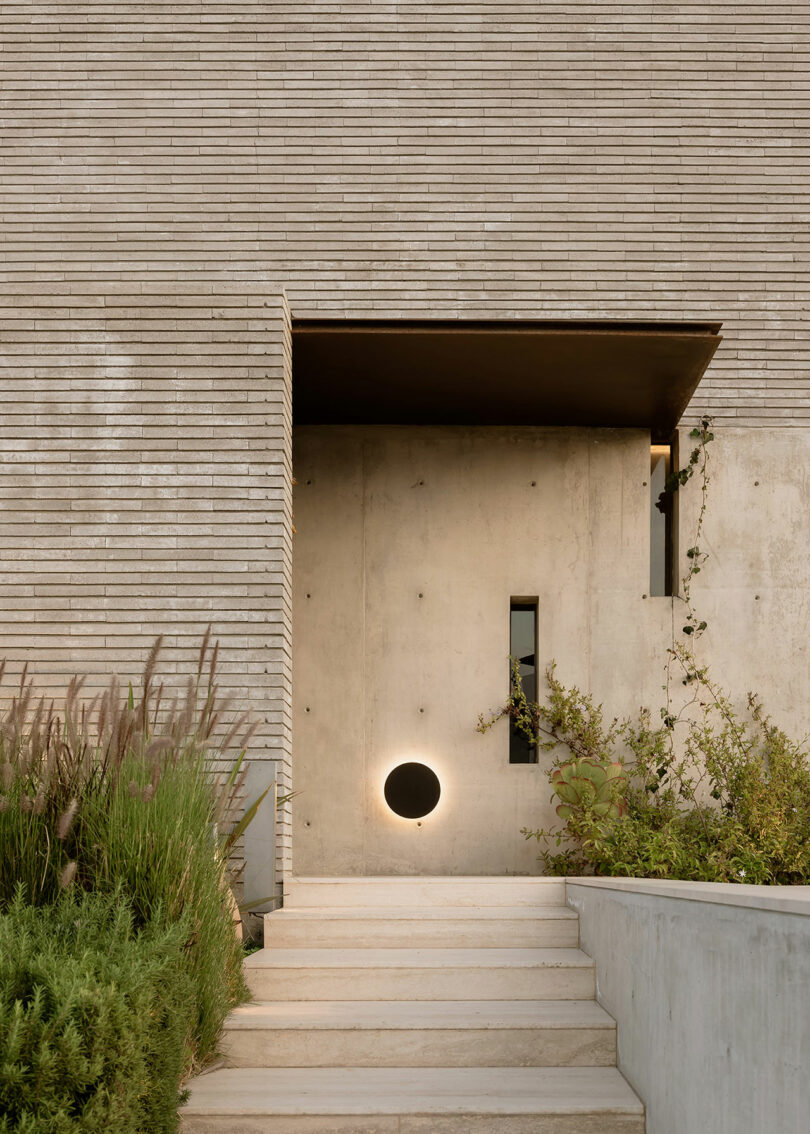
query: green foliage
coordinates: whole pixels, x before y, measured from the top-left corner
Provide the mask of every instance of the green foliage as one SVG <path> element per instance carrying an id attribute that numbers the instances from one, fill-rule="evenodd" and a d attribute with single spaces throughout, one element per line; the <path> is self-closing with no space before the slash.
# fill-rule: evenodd
<path id="1" fill-rule="evenodd" d="M 591 697 L 561 685 L 552 666 L 546 673 L 558 714 L 548 733 L 564 754 L 552 758 L 551 781 L 555 786 L 558 772 L 581 768 L 583 760 L 571 759 L 572 747 L 587 735 L 594 763 L 604 768 L 621 766 L 624 781 L 622 814 L 599 815 L 583 806 L 560 815 L 566 821 L 562 830 L 523 830 L 524 836 L 539 839 L 545 869 L 556 874 L 588 873 L 732 882 L 787 884 L 810 882 L 810 765 L 807 752 L 768 720 L 753 697 L 743 713 L 737 711 L 704 669 L 686 669 L 694 694 L 689 706 L 697 710 L 690 719 L 684 711 L 675 719 L 662 709 L 661 725 L 654 727 L 648 712 L 606 724 L 601 706 L 595 706 Z M 680 649 L 675 655 L 687 665 L 688 652 Z"/>
<path id="2" fill-rule="evenodd" d="M 730 882 L 810 883 L 810 754 L 767 719 L 757 698 L 751 694 L 742 712 L 696 660 L 695 644 L 708 626 L 693 608 L 691 585 L 707 558 L 701 547 L 709 481 L 709 444 L 714 437 L 708 417 L 690 435 L 696 443 L 685 468 L 671 475 L 664 492 L 676 492 L 696 476 L 699 480 L 700 504 L 680 594 L 685 614 L 681 640 L 667 651 L 665 698 L 657 724 L 645 709 L 634 717 L 609 719 L 591 695 L 559 682 L 553 662 L 547 671 L 549 691 L 545 704 L 527 700 L 515 662 L 507 705 L 489 718 L 479 718 L 478 731 L 487 731 L 501 716 L 508 716 L 531 744 L 551 754 L 550 777 L 562 829 L 523 829 L 524 836 L 541 842 L 541 859 L 549 873 L 565 874 L 590 873 Z"/>
<path id="3" fill-rule="evenodd" d="M 0 917 L 0 1134 L 99 1134 L 167 1134 L 177 1129 L 178 1091 L 186 1037 L 194 1028 L 192 984 L 183 956 L 188 927 L 183 920 L 170 926 L 161 917 L 136 932 L 131 910 L 120 895 L 81 894 L 71 887 L 49 907 L 29 906 L 22 886 Z"/>
<path id="4" fill-rule="evenodd" d="M 604 819 L 611 820 L 622 818 L 627 810 L 623 795 L 627 785 L 627 778 L 620 762 L 600 762 L 583 757 L 574 759 L 554 769 L 551 775 L 552 788 L 562 801 L 556 808 L 557 816 L 567 821 L 573 820 L 579 815 L 587 815 L 595 821 Z"/>
<path id="5" fill-rule="evenodd" d="M 193 994 L 196 1010 L 194 1061 L 203 1062 L 213 1054 L 225 1015 L 245 997 L 241 965 L 242 955 L 227 904 L 225 860 L 219 856 L 215 840 L 211 783 L 200 758 L 164 763 L 157 789 L 150 793 L 146 770 L 136 757 L 123 761 L 119 780 L 100 805 L 97 796 L 83 813 L 79 830 L 81 841 L 73 849 L 81 868 L 77 875 L 80 886 L 110 892 L 121 885 L 130 899 L 138 924 L 148 924 L 158 914 L 168 925 L 184 916 L 188 931 L 187 967 L 193 978 Z"/>
<path id="6" fill-rule="evenodd" d="M 217 648 L 210 649 L 206 634 L 197 668 L 181 696 L 170 699 L 153 679 L 161 641 L 156 642 L 147 663 L 140 697 L 130 688 L 123 697 L 116 681 L 90 703 L 80 701 L 81 681 L 72 681 L 61 715 L 35 698 L 32 684 L 24 675 L 17 696 L 0 721 L 0 911 L 11 902 L 20 881 L 32 905 L 45 905 L 58 900 L 63 887 L 71 884 L 87 891 L 125 894 L 138 929 L 156 921 L 168 926 L 181 919 L 186 931 L 184 963 L 191 978 L 195 1022 L 184 1053 L 187 1071 L 212 1056 L 225 1014 L 245 997 L 240 944 L 235 935 L 228 903 L 228 855 L 247 822 L 238 816 L 245 777 L 244 754 L 251 730 L 243 715 L 227 728 L 222 723 L 229 706 L 219 698 L 216 682 Z M 225 761 L 232 767 L 228 775 L 217 776 L 212 769 Z M 248 822 L 260 800 L 247 810 Z"/>
<path id="7" fill-rule="evenodd" d="M 479 714 L 476 730 L 484 734 L 501 718 L 508 716 L 514 727 L 529 743 L 531 747 L 544 747 L 542 740 L 538 738 L 543 707 L 527 698 L 521 680 L 519 659 L 512 657 L 510 661 L 511 676 L 509 696 L 504 706 L 488 717 Z"/>

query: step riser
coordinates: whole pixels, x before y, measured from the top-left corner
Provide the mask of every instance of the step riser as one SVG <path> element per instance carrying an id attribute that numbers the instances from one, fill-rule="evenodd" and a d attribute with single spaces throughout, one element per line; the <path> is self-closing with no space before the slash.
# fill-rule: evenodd
<path id="1" fill-rule="evenodd" d="M 485 970 L 457 969 L 439 970 L 418 968 L 337 970 L 333 968 L 319 969 L 312 967 L 304 969 L 246 969 L 245 974 L 251 994 L 259 1001 L 340 1000 L 538 1000 L 593 999 L 595 995 L 594 969 L 590 967 Z"/>
<path id="2" fill-rule="evenodd" d="M 487 1115 L 464 1114 L 447 1116 L 432 1115 L 372 1116 L 321 1115 L 281 1116 L 183 1116 L 180 1134 L 267 1134 L 644 1134 L 644 1118 L 640 1116 L 595 1114 L 571 1115 L 540 1114 L 534 1115 Z"/>
<path id="3" fill-rule="evenodd" d="M 315 948 L 322 947 L 345 948 L 403 947 L 416 948 L 485 948 L 492 947 L 533 948 L 544 947 L 574 948 L 578 946 L 578 922 L 573 919 L 530 921 L 519 920 L 482 922 L 449 919 L 435 922 L 411 921 L 309 919 L 297 921 L 287 915 L 269 915 L 265 920 L 265 948 Z"/>
<path id="4" fill-rule="evenodd" d="M 226 1024 L 222 1045 L 226 1065 L 196 1079 L 181 1117 L 180 1134 L 645 1134 L 644 1108 L 616 1068 L 616 1028 L 610 1017 L 595 1003 L 595 968 L 578 946 L 579 920 L 565 907 L 565 883 L 558 879 L 400 878 L 292 879 L 284 909 L 265 918 L 265 950 L 246 958 L 243 972 L 255 1002 L 236 1010 Z"/>
<path id="5" fill-rule="evenodd" d="M 286 908 L 338 907 L 361 907 L 406 908 L 410 906 L 452 907 L 543 906 L 565 905 L 565 882 L 559 879 L 543 879 L 476 881 L 405 879 L 396 878 L 377 881 L 321 881 L 291 880 L 285 885 L 284 904 Z"/>
<path id="6" fill-rule="evenodd" d="M 226 1030 L 221 1046 L 228 1067 L 342 1067 L 357 1066 L 380 1067 L 612 1066 L 616 1060 L 615 1030 L 610 1028 L 466 1029 L 417 1029 L 377 1030 L 373 1029 L 321 1030 L 238 1029 Z"/>

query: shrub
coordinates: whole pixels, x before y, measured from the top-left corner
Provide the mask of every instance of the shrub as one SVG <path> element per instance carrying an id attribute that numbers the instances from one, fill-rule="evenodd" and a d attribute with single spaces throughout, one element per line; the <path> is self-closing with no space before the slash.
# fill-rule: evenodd
<path id="1" fill-rule="evenodd" d="M 753 696 L 741 714 L 686 650 L 675 649 L 685 684 L 694 689 L 693 716 L 674 716 L 662 709 L 660 726 L 653 727 L 650 714 L 641 710 L 637 717 L 606 722 L 602 707 L 575 687 L 567 688 L 558 680 L 553 664 L 547 672 L 550 691 L 548 705 L 536 705 L 536 742 L 552 755 L 550 778 L 558 796 L 560 782 L 581 782 L 575 771 L 583 766 L 604 769 L 608 784 L 620 784 L 621 804 L 609 810 L 587 783 L 575 806 L 557 808 L 565 823 L 560 831 L 524 829 L 523 834 L 542 843 L 541 859 L 549 872 L 664 877 L 708 881 L 788 884 L 810 882 L 810 763 L 807 752 L 771 722 Z"/>
<path id="2" fill-rule="evenodd" d="M 505 715 L 532 746 L 553 753 L 549 775 L 564 825 L 560 830 L 522 829 L 525 837 L 538 839 L 543 847 L 540 856 L 547 870 L 557 874 L 598 873 L 714 881 L 785 883 L 810 882 L 810 755 L 766 717 L 757 698 L 751 694 L 743 714 L 696 660 L 695 643 L 708 628 L 692 601 L 692 584 L 709 557 L 700 547 L 708 499 L 708 447 L 714 438 L 709 417 L 689 433 L 695 443 L 685 467 L 670 474 L 659 506 L 696 476 L 701 487 L 692 547 L 686 549 L 687 569 L 681 583 L 684 640 L 667 649 L 665 703 L 660 710 L 660 724 L 653 726 L 651 713 L 641 710 L 635 718 L 609 719 L 590 695 L 560 683 L 553 662 L 546 673 L 550 693 L 545 705 L 526 698 L 517 662 L 513 659 L 511 690 L 505 706 L 488 718 L 479 717 L 478 730 L 484 732 Z M 674 690 L 684 691 L 678 705 Z"/>
<path id="3" fill-rule="evenodd" d="M 185 1037 L 195 1028 L 191 977 L 182 958 L 189 928 L 183 921 L 168 926 L 162 918 L 136 932 L 132 912 L 120 895 L 80 894 L 71 888 L 48 907 L 27 906 L 22 886 L 0 917 L 0 1132 L 23 1134 L 145 1134 L 175 1132 Z"/>
<path id="4" fill-rule="evenodd" d="M 133 908 L 138 926 L 158 918 L 162 925 L 183 918 L 187 929 L 186 965 L 193 979 L 192 997 L 197 1009 L 189 1060 L 201 1064 L 214 1053 L 225 1015 L 246 996 L 242 973 L 242 951 L 226 901 L 226 862 L 218 853 L 215 838 L 211 784 L 203 763 L 198 759 L 164 764 L 156 790 L 152 791 L 147 771 L 135 757 L 122 761 L 120 778 L 102 801 L 97 796 L 83 811 L 73 852 L 80 867 L 77 876 L 80 886 L 109 893 L 121 886 Z"/>
<path id="5" fill-rule="evenodd" d="M 170 925 L 181 918 L 186 931 L 184 963 L 193 980 L 191 996 L 197 1016 L 184 1053 L 188 1070 L 212 1056 L 225 1014 L 245 997 L 239 942 L 234 933 L 228 901 L 228 853 L 243 826 L 235 811 L 244 778 L 242 763 L 250 730 L 244 715 L 223 728 L 228 706 L 219 700 L 216 683 L 216 647 L 210 650 L 207 634 L 200 652 L 196 677 L 190 677 L 182 695 L 171 700 L 154 680 L 160 645 L 157 641 L 146 664 L 141 695 L 123 696 L 114 678 L 104 694 L 87 703 L 80 700 L 82 681 L 71 681 L 61 716 L 35 697 L 32 683 L 24 675 L 17 695 L 0 721 L 0 910 L 13 899 L 17 883 L 23 882 L 28 900 L 37 906 L 55 901 L 68 881 L 85 891 L 125 894 L 136 926 Z M 224 761 L 232 766 L 230 774 L 217 776 L 212 769 Z"/>

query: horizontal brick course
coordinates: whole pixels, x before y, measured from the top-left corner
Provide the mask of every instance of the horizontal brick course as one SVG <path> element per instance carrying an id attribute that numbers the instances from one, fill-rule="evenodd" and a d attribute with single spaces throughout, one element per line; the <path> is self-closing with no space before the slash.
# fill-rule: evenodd
<path id="1" fill-rule="evenodd" d="M 153 634 L 165 632 L 169 671 L 189 667 L 208 621 L 223 639 L 223 677 L 263 719 L 256 751 L 280 762 L 282 783 L 290 782 L 290 333 L 282 286 L 295 315 L 723 320 L 725 338 L 691 408 L 732 424 L 767 427 L 810 424 L 810 195 L 810 3 L 615 2 L 417 2 L 292 3 L 257 0 L 0 2 L 0 143 L 2 430 L 0 517 L 3 601 L 0 647 L 15 674 L 27 659 L 55 691 L 74 668 L 137 675 Z"/>
<path id="2" fill-rule="evenodd" d="M 23 298 L 27 286 L 55 295 L 74 282 L 109 292 L 143 281 L 280 280 L 295 314 L 723 319 L 726 337 L 694 406 L 749 425 L 810 421 L 809 347 L 803 319 L 810 287 L 808 220 L 810 4 L 746 3 L 467 3 L 268 3 L 264 0 L 204 0 L 191 4 L 29 2 L 0 4 L 4 30 L 3 164 L 0 193 L 6 226 L 0 284 Z M 129 308 L 116 332 L 137 336 L 143 312 Z M 184 326 L 165 326 L 164 347 L 181 351 Z M 211 354 L 227 353 L 229 323 L 210 337 Z"/>
<path id="3" fill-rule="evenodd" d="M 289 314 L 278 289 L 220 282 L 215 295 L 188 284 L 180 295 L 130 283 L 128 294 L 62 297 L 16 309 L 13 295 L 0 303 L 4 317 L 15 311 L 15 331 L 7 339 L 0 376 L 2 465 L 0 469 L 0 585 L 3 594 L 0 648 L 11 681 L 27 663 L 43 689 L 58 697 L 72 672 L 88 673 L 90 693 L 114 671 L 136 682 L 155 635 L 167 639 L 159 672 L 171 682 L 193 670 L 202 636 L 209 622 L 221 645 L 220 689 L 250 711 L 260 726 L 250 748 L 253 760 L 274 760 L 282 791 L 289 789 L 291 740 L 290 515 L 291 503 Z M 226 309 L 231 317 L 222 351 L 212 350 L 211 320 Z M 289 815 L 280 815 L 279 869 L 289 862 Z M 133 329 L 120 332 L 118 315 L 123 306 L 132 316 Z M 182 331 L 167 331 L 177 313 L 182 313 Z M 161 312 L 161 319 L 137 318 L 140 310 Z"/>

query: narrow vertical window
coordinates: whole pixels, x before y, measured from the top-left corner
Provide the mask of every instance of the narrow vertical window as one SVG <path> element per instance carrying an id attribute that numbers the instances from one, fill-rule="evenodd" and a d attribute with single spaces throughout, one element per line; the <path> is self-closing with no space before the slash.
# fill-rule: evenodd
<path id="1" fill-rule="evenodd" d="M 650 449 L 650 584 L 649 591 L 651 596 L 671 596 L 673 575 L 673 494 L 666 491 L 666 483 L 672 469 L 672 446 L 668 444 L 652 444 Z"/>
<path id="2" fill-rule="evenodd" d="M 523 689 L 528 700 L 536 701 L 538 688 L 536 660 L 537 652 L 537 601 L 530 599 L 512 599 L 510 605 L 510 657 L 517 660 Z M 537 763 L 537 750 L 521 732 L 510 722 L 509 763 Z M 510 670 L 510 684 L 513 676 Z"/>

